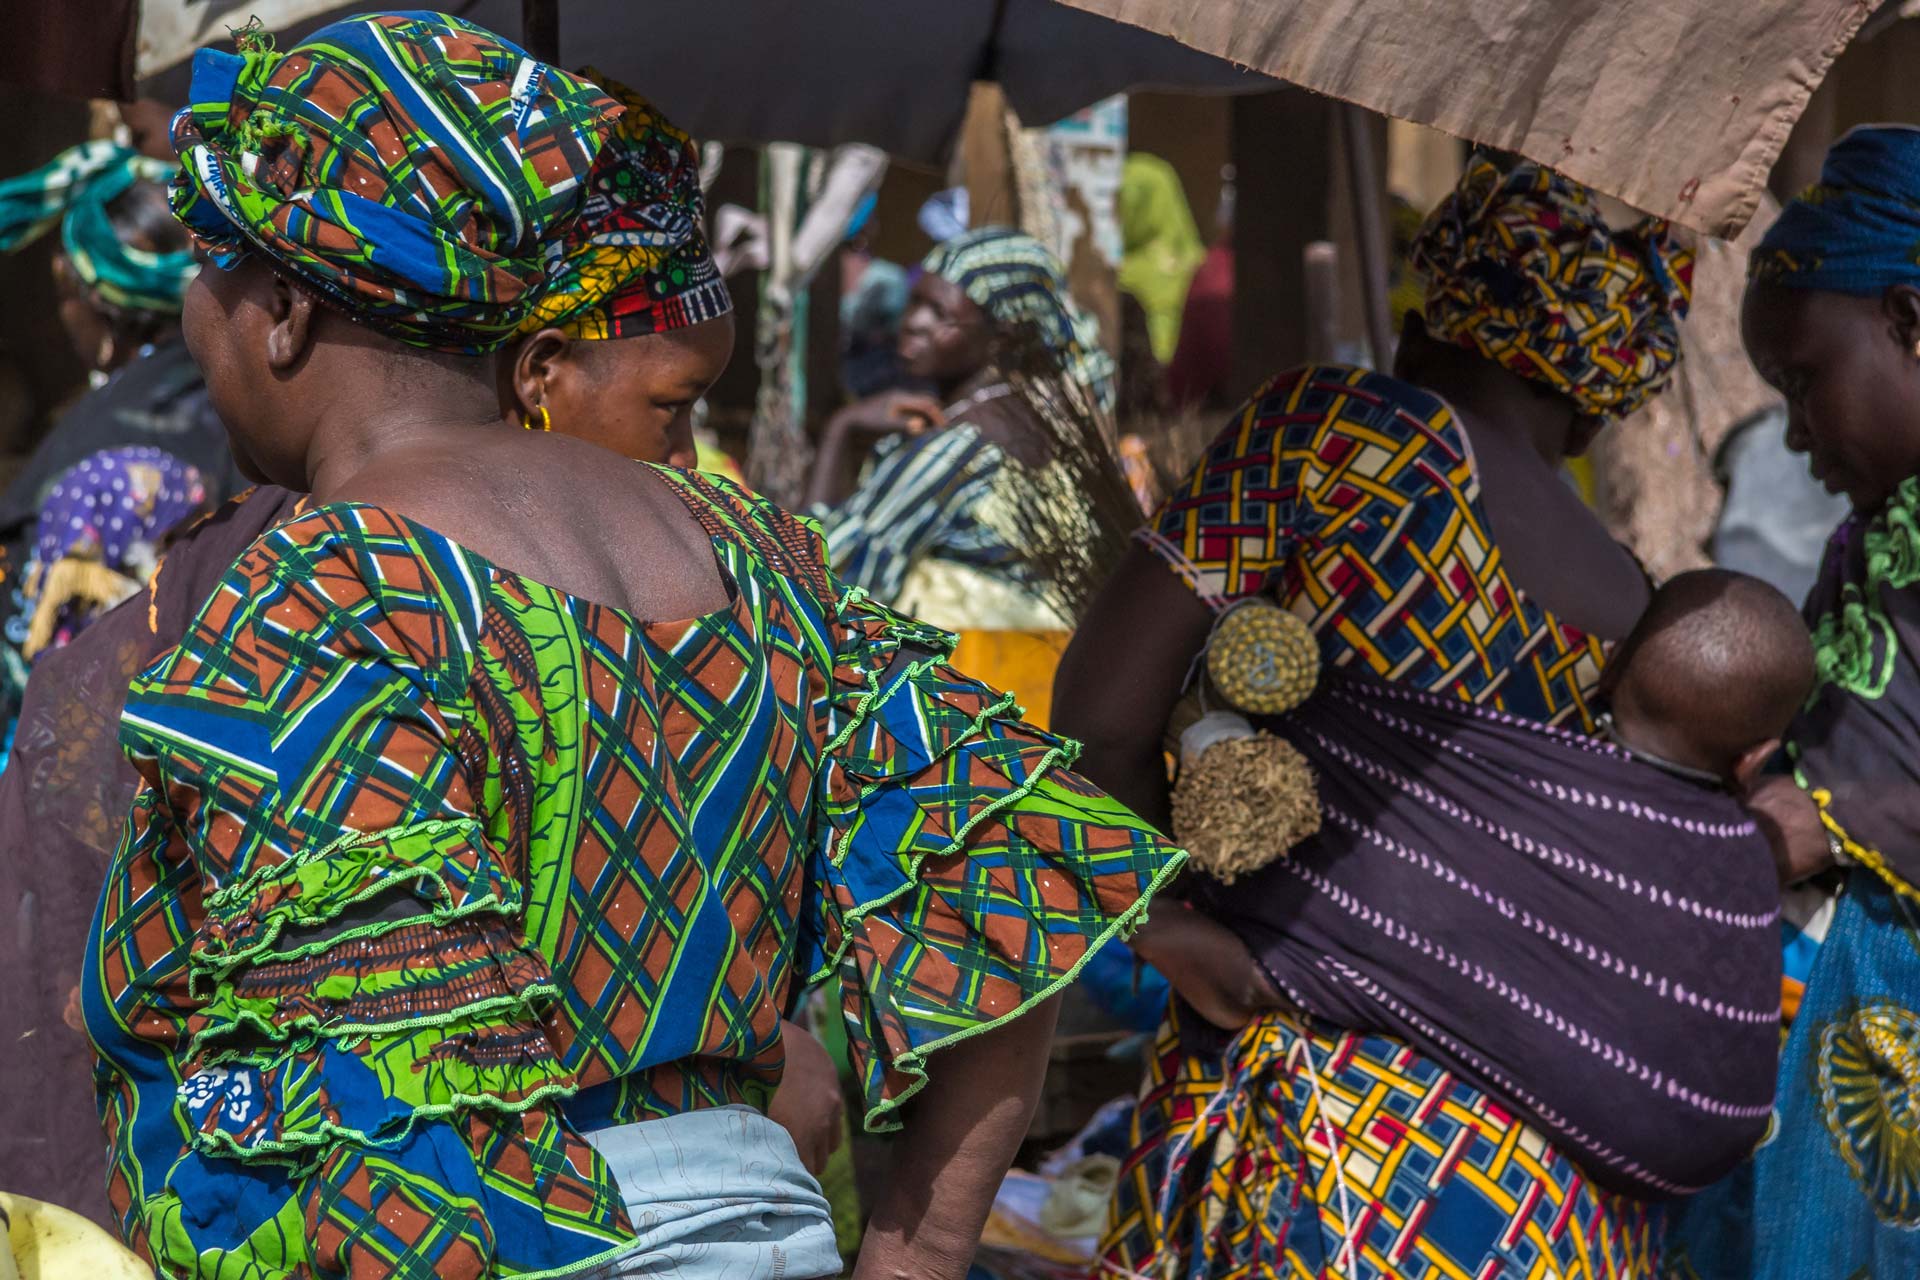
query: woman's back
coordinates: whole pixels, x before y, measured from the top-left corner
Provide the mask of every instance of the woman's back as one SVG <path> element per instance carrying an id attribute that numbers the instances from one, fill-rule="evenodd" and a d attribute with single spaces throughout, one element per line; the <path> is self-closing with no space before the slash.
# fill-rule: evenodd
<path id="1" fill-rule="evenodd" d="M 328 500 L 362 503 L 394 511 L 527 578 L 644 619 L 689 617 L 724 607 L 728 594 L 715 565 L 710 537 L 658 469 L 630 464 L 583 440 L 558 435 L 475 430 L 469 448 L 457 455 L 429 447 L 382 456 L 379 466 L 328 487 Z"/>
<path id="2" fill-rule="evenodd" d="M 1060 984 L 1086 949 L 1080 916 L 1091 902 L 1130 917 L 1144 839 L 1124 810 L 1059 770 L 1072 748 L 1003 717 L 1011 701 L 939 664 L 949 638 L 839 591 L 814 534 L 776 508 L 704 477 L 619 463 L 670 502 L 633 517 L 678 555 L 682 523 L 700 535 L 704 566 L 669 565 L 651 603 L 705 574 L 718 588 L 691 613 L 660 622 L 538 582 L 406 514 L 363 502 L 331 501 L 271 531 L 234 566 L 180 647 L 134 684 L 122 736 L 149 783 L 97 918 L 85 1008 L 109 1086 L 107 1120 L 132 1238 L 149 1238 L 162 1204 L 133 1180 L 162 1151 L 179 1160 L 166 1184 L 183 1202 L 230 1186 L 222 1158 L 273 1161 L 357 1134 L 371 1144 L 419 1129 L 450 1150 L 401 1161 L 441 1193 L 477 1199 L 506 1273 L 592 1255 L 625 1239 L 625 1225 L 599 1208 L 603 1170 L 570 1135 L 732 1104 L 763 1105 L 782 1069 L 781 1015 L 804 986 L 839 975 L 870 1122 L 884 1125 L 925 1079 L 925 1054 L 1025 1010 Z M 198 1248 L 244 1236 L 265 1202 L 195 1226 Z M 523 1163 L 574 1170 L 531 1191 L 534 1219 L 506 1188 Z M 373 1212 L 345 1170 L 313 1172 L 347 1215 Z M 579 508 L 590 516 L 623 482 L 583 480 Z M 575 537 L 552 563 L 594 570 L 594 549 Z M 505 1127 L 449 1130 L 430 1121 L 467 1116 Z M 1021 919 L 1017 936 L 966 921 Z M 527 470 L 534 491 L 555 472 Z"/>
<path id="3" fill-rule="evenodd" d="M 1451 408 L 1431 393 L 1398 379 L 1345 366 L 1310 366 L 1281 375 L 1259 393 L 1212 446 L 1183 488 L 1167 499 L 1145 539 L 1204 598 L 1219 603 L 1266 590 L 1314 627 L 1326 661 L 1363 666 L 1386 678 L 1552 723 L 1588 725 L 1605 646 L 1543 608 L 1516 585 L 1488 522 L 1475 453 Z"/>

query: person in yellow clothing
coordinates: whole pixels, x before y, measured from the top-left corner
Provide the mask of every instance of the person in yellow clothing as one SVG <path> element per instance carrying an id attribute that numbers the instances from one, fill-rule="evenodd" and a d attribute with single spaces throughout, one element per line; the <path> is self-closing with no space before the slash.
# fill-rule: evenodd
<path id="1" fill-rule="evenodd" d="M 1124 250 L 1116 281 L 1123 292 L 1133 297 L 1144 310 L 1153 356 L 1163 366 L 1171 363 L 1178 344 L 1183 310 L 1190 284 L 1207 254 L 1178 175 L 1167 161 L 1151 154 L 1136 152 L 1127 157 L 1116 202 Z"/>

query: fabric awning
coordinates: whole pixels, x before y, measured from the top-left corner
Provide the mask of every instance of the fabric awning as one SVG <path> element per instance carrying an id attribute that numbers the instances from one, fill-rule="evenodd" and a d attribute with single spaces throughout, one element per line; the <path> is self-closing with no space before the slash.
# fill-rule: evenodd
<path id="1" fill-rule="evenodd" d="M 1303 87 L 1482 143 L 1515 150 L 1644 210 L 1717 235 L 1732 236 L 1748 221 L 1788 134 L 1835 58 L 1878 6 L 1875 0 L 1315 0 L 1060 0 L 1065 4 L 1176 38 L 1188 46 Z"/>

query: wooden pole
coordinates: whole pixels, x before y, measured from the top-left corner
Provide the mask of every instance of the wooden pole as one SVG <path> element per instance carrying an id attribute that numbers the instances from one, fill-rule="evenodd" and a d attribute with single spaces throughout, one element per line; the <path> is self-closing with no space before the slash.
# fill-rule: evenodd
<path id="1" fill-rule="evenodd" d="M 558 64 L 560 56 L 560 35 L 558 5 L 559 0 L 522 0 L 523 45 L 528 53 L 546 63 Z"/>
<path id="2" fill-rule="evenodd" d="M 1370 114 L 1365 109 L 1344 103 L 1338 110 L 1338 125 L 1346 162 L 1349 192 L 1354 216 L 1362 285 L 1362 298 L 1366 329 L 1375 367 L 1385 369 L 1391 364 L 1394 342 L 1389 301 L 1388 234 L 1383 208 L 1384 187 L 1370 129 Z"/>
<path id="3" fill-rule="evenodd" d="M 1307 360 L 1310 346 L 1303 249 L 1312 241 L 1330 238 L 1329 214 L 1332 185 L 1332 100 L 1298 88 L 1288 86 L 1269 93 L 1238 95 L 1231 100 L 1231 140 L 1236 176 L 1236 211 L 1233 221 L 1235 277 L 1229 394 L 1237 399 L 1280 371 Z"/>

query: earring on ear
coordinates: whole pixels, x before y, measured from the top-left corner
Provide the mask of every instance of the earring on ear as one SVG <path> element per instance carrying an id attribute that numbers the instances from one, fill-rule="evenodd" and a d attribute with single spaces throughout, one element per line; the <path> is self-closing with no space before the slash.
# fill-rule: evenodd
<path id="1" fill-rule="evenodd" d="M 544 433 L 552 431 L 552 421 L 550 413 L 546 406 L 539 405 L 535 407 L 538 417 L 538 424 L 537 429 L 533 415 L 523 419 L 523 428 L 530 430 L 537 430 Z"/>

